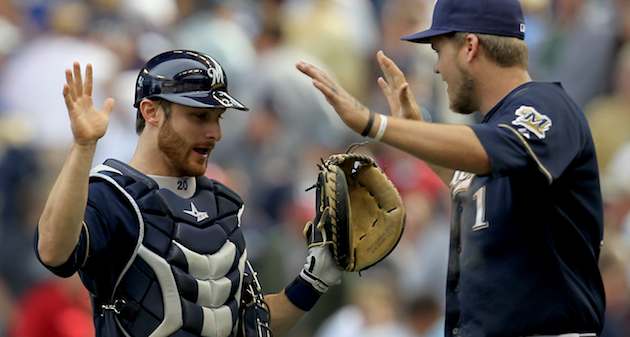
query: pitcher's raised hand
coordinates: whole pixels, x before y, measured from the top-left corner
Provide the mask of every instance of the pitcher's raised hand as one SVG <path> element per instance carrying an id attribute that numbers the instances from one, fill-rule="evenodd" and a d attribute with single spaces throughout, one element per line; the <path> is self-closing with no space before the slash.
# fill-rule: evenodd
<path id="1" fill-rule="evenodd" d="M 314 85 L 325 97 L 338 114 L 345 124 L 355 131 L 359 133 L 364 129 L 369 117 L 369 110 L 350 94 L 327 74 L 322 70 L 311 64 L 301 61 L 296 64 L 297 69 L 312 79 Z"/>
<path id="2" fill-rule="evenodd" d="M 392 60 L 381 51 L 377 52 L 377 60 L 384 77 L 380 77 L 377 81 L 387 100 L 390 110 L 391 115 L 397 117 L 414 120 L 422 120 L 420 108 L 416 102 L 415 98 L 411 92 L 407 81 L 404 74 Z"/>
<path id="3" fill-rule="evenodd" d="M 79 62 L 74 62 L 72 70 L 66 69 L 65 73 L 66 79 L 66 83 L 63 89 L 63 94 L 65 102 L 67 108 L 75 143 L 82 145 L 96 144 L 97 140 L 104 136 L 107 129 L 110 114 L 114 104 L 114 99 L 110 98 L 106 99 L 102 108 L 97 110 L 94 106 L 92 98 L 93 82 L 93 73 L 92 64 L 87 64 L 85 72 L 85 80 L 82 79 L 81 68 Z"/>

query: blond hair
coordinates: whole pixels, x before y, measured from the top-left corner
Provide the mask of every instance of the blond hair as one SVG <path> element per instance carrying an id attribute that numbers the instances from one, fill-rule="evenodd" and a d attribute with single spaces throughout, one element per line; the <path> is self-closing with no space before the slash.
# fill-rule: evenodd
<path id="1" fill-rule="evenodd" d="M 485 34 L 458 32 L 454 34 L 453 38 L 459 46 L 464 43 L 465 37 L 469 34 L 474 34 L 479 37 L 479 42 L 485 54 L 491 60 L 502 67 L 512 67 L 517 66 L 527 70 L 528 64 L 528 48 L 524 41 L 514 37 L 509 37 Z"/>

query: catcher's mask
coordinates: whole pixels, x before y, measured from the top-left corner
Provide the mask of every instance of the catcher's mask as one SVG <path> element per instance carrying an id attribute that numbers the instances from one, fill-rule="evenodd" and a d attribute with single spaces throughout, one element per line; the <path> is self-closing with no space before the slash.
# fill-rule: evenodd
<path id="1" fill-rule="evenodd" d="M 227 93 L 227 78 L 225 72 L 219 63 L 208 55 L 190 50 L 172 50 L 160 54 L 150 59 L 140 71 L 136 83 L 134 107 L 138 108 L 142 98 L 160 98 L 170 102 L 197 108 L 232 108 L 240 110 L 249 110 L 243 104 Z"/>

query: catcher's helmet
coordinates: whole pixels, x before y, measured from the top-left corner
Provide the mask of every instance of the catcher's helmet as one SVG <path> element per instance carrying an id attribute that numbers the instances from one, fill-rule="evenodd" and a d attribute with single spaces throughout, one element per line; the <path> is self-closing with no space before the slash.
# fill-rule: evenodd
<path id="1" fill-rule="evenodd" d="M 248 108 L 227 93 L 227 78 L 223 69 L 219 63 L 209 56 L 198 52 L 187 50 L 174 50 L 162 53 L 150 59 L 140 71 L 136 83 L 134 107 L 138 108 L 142 98 L 160 98 L 175 103 L 191 107 L 208 108 L 232 108 L 240 110 L 248 110 Z"/>

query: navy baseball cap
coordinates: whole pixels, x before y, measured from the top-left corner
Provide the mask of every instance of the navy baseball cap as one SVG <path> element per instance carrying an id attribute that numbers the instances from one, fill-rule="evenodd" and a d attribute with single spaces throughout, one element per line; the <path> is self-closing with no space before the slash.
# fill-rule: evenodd
<path id="1" fill-rule="evenodd" d="M 514 37 L 523 40 L 525 35 L 525 22 L 521 6 L 518 0 L 438 0 L 434 9 L 431 28 L 423 31 L 401 37 L 402 40 L 419 43 L 429 43 L 432 37 L 458 32 L 465 32 Z"/>

